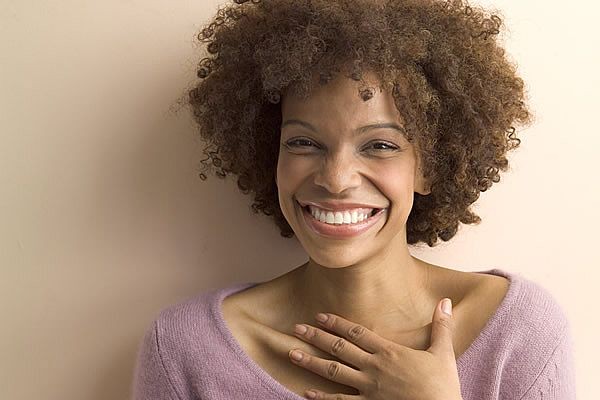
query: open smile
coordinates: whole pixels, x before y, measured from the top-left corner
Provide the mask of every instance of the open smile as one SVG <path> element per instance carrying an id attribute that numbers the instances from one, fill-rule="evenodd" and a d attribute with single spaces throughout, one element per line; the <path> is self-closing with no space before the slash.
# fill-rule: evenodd
<path id="1" fill-rule="evenodd" d="M 366 232 L 381 220 L 383 219 L 383 216 L 387 214 L 387 208 L 377 209 L 373 209 L 372 211 L 366 219 L 353 223 L 327 223 L 315 218 L 312 214 L 308 206 L 304 207 L 296 201 L 296 203 L 302 210 L 303 218 L 306 224 L 312 231 L 320 236 L 331 238 L 342 239 L 358 236 Z"/>

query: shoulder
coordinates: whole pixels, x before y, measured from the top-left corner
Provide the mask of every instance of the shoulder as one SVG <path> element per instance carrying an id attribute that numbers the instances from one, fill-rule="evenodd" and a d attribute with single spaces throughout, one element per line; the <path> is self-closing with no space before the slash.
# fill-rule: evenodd
<path id="1" fill-rule="evenodd" d="M 476 297 L 481 298 L 488 297 L 495 298 L 498 303 L 496 313 L 493 318 L 503 323 L 498 326 L 505 333 L 509 332 L 516 337 L 531 336 L 542 337 L 555 343 L 561 338 L 569 323 L 568 318 L 565 311 L 555 296 L 544 286 L 518 273 L 499 269 L 493 269 L 491 274 L 471 273 L 477 275 L 475 288 L 471 293 Z M 509 325 L 512 330 L 506 330 Z"/>
<path id="2" fill-rule="evenodd" d="M 554 295 L 544 286 L 518 273 L 499 269 L 494 269 L 492 274 L 481 280 L 475 291 L 479 296 L 483 296 L 487 293 L 494 293 L 499 294 L 504 292 L 503 296 L 495 296 L 500 300 L 496 313 L 492 316 L 496 338 L 500 335 L 508 341 L 508 345 L 514 350 L 530 351 L 537 350 L 543 352 L 559 342 L 564 335 L 569 323 L 565 310 Z M 535 343 L 534 349 L 530 346 Z"/>
<path id="3" fill-rule="evenodd" d="M 559 399 L 575 399 L 575 385 L 574 344 L 570 322 L 565 310 L 554 295 L 545 287 L 524 277 L 521 281 L 522 288 L 520 296 L 515 302 L 512 314 L 515 321 L 514 335 L 511 339 L 512 349 L 505 374 L 518 382 L 522 383 L 521 387 L 522 399 L 538 398 L 542 394 L 554 393 Z"/>
<path id="4" fill-rule="evenodd" d="M 202 349 L 202 351 L 213 349 L 217 351 L 222 342 L 223 332 L 220 304 L 223 298 L 231 293 L 239 291 L 249 284 L 242 283 L 221 288 L 209 289 L 162 308 L 155 316 L 149 329 L 154 331 L 159 349 L 163 358 L 172 360 L 177 363 L 189 361 L 188 357 L 194 357 L 193 351 Z"/>
<path id="5" fill-rule="evenodd" d="M 161 334 L 178 332 L 179 333 L 190 332 L 185 327 L 195 322 L 205 320 L 211 318 L 211 305 L 222 289 L 213 289 L 204 291 L 193 296 L 168 305 L 159 310 L 155 318 L 155 322 L 157 329 Z"/>
<path id="6" fill-rule="evenodd" d="M 184 384 L 189 357 L 186 351 L 190 346 L 191 337 L 190 332 L 185 329 L 193 319 L 192 314 L 202 319 L 205 313 L 203 306 L 207 297 L 203 295 L 187 301 L 165 307 L 156 314 L 146 329 L 142 340 L 138 345 L 133 387 L 133 399 L 143 399 L 155 396 L 162 398 L 192 398 L 188 396 L 189 388 Z"/>
<path id="7" fill-rule="evenodd" d="M 157 398 L 176 398 L 187 399 L 195 398 L 194 389 L 215 381 L 215 376 L 226 374 L 218 362 L 231 361 L 232 355 L 226 351 L 227 345 L 220 327 L 217 305 L 221 297 L 244 286 L 240 284 L 224 288 L 208 290 L 163 308 L 154 316 L 138 346 L 134 383 L 134 399 Z"/>
<path id="8" fill-rule="evenodd" d="M 515 297 L 510 315 L 512 321 L 513 335 L 511 344 L 515 351 L 531 359 L 547 360 L 558 346 L 566 340 L 570 332 L 570 323 L 566 311 L 554 295 L 544 286 L 525 277 L 517 277 L 520 289 L 515 293 Z"/>
<path id="9" fill-rule="evenodd" d="M 560 366 L 566 374 L 573 369 L 572 356 L 573 345 L 570 324 L 565 311 L 555 296 L 544 286 L 518 274 L 512 274 L 511 278 L 514 285 L 504 311 L 505 315 L 502 322 L 497 328 L 498 343 L 503 349 L 498 349 L 502 354 L 504 360 L 502 370 L 503 379 L 511 383 L 511 390 L 517 389 L 517 393 L 523 393 L 548 382 L 537 382 L 544 376 L 552 376 L 552 369 Z M 552 378 L 554 385 L 564 385 L 563 380 L 569 381 L 568 375 L 565 379 Z"/>
<path id="10" fill-rule="evenodd" d="M 186 349 L 194 342 L 198 335 L 206 334 L 206 328 L 211 325 L 207 323 L 211 320 L 211 304 L 218 291 L 214 290 L 209 290 L 165 306 L 156 313 L 146 331 L 146 338 L 150 336 L 163 363 L 179 364 L 185 356 Z"/>
<path id="11" fill-rule="evenodd" d="M 162 363 L 166 370 L 183 370 L 198 363 L 199 359 L 206 359 L 211 356 L 223 354 L 227 345 L 227 335 L 219 305 L 222 298 L 250 284 L 243 283 L 215 289 L 209 289 L 180 301 L 164 307 L 158 311 L 147 328 L 143 339 L 141 352 L 153 353 Z"/>
<path id="12" fill-rule="evenodd" d="M 515 290 L 511 313 L 511 317 L 514 322 L 514 326 L 520 328 L 515 331 L 521 339 L 528 338 L 531 340 L 544 340 L 549 348 L 556 345 L 564 336 L 569 326 L 569 321 L 566 312 L 555 296 L 544 286 L 520 275 L 514 274 L 513 276 L 518 286 L 518 290 Z M 545 347 L 541 342 L 539 347 Z"/>
<path id="13" fill-rule="evenodd" d="M 569 328 L 569 322 L 565 311 L 554 295 L 545 287 L 517 273 L 499 269 L 493 269 L 484 274 L 476 273 L 474 289 L 469 292 L 470 300 L 467 304 L 474 304 L 474 314 L 489 315 L 473 347 L 470 352 L 478 358 L 483 355 L 492 356 L 498 361 L 529 364 L 540 364 L 549 358 L 553 351 L 565 337 Z"/>
<path id="14" fill-rule="evenodd" d="M 500 398 L 528 399 L 545 392 L 548 385 L 569 391 L 572 386 L 573 376 L 572 342 L 569 322 L 565 311 L 557 299 L 546 287 L 523 276 L 518 273 L 496 268 L 492 270 L 482 271 L 506 278 L 508 286 L 505 296 L 500 296 L 502 284 L 498 279 L 481 278 L 473 291 L 479 293 L 472 298 L 479 301 L 469 302 L 478 304 L 487 296 L 500 300 L 499 306 L 492 314 L 474 343 L 458 361 L 461 375 L 470 382 L 488 383 L 495 386 Z M 570 395 L 559 398 L 571 399 Z"/>

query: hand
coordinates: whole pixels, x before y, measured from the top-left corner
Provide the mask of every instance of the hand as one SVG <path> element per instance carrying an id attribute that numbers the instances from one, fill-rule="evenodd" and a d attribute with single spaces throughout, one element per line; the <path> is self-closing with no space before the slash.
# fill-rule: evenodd
<path id="1" fill-rule="evenodd" d="M 309 325 L 296 325 L 307 327 L 305 334 L 294 333 L 297 337 L 357 368 L 352 367 L 336 361 L 324 359 L 293 349 L 303 355 L 302 361 L 295 361 L 290 355 L 290 359 L 296 364 L 332 381 L 356 388 L 360 395 L 329 394 L 313 389 L 309 390 L 316 393 L 316 397 L 310 397 L 306 391 L 306 398 L 335 400 L 462 400 L 452 338 L 454 329 L 454 321 L 451 315 L 444 314 L 441 309 L 443 300 L 438 303 L 432 319 L 431 344 L 427 350 L 417 350 L 393 342 L 359 325 L 329 312 L 327 321 L 318 323 L 330 331 L 339 334 L 341 337 Z"/>

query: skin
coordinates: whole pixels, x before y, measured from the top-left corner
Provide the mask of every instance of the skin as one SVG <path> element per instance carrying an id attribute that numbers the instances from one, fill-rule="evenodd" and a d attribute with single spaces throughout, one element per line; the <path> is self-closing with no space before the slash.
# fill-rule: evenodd
<path id="1" fill-rule="evenodd" d="M 342 362 L 332 361 L 294 350 L 289 354 L 295 363 L 319 375 L 359 390 L 359 395 L 329 393 L 313 389 L 305 392 L 305 397 L 330 400 L 462 400 L 453 346 L 454 320 L 451 315 L 451 305 L 445 312 L 441 302 L 434 313 L 431 337 L 431 346 L 425 351 L 415 350 L 386 339 L 363 327 L 335 314 L 326 313 L 327 319 L 317 327 L 309 325 L 297 325 L 296 328 L 305 327 L 306 331 L 295 330 L 296 336 L 322 350 L 329 352 Z M 314 396 L 307 396 L 312 392 Z"/>
<path id="2" fill-rule="evenodd" d="M 461 399 L 453 345 L 454 320 L 440 311 L 441 299 L 434 294 L 434 281 L 439 282 L 439 269 L 410 255 L 406 239 L 406 223 L 413 204 L 413 193 L 429 194 L 420 171 L 416 149 L 400 131 L 390 128 L 377 128 L 357 134 L 358 128 L 374 123 L 394 123 L 402 128 L 403 123 L 390 93 L 378 89 L 370 100 L 365 102 L 358 95 L 358 82 L 339 76 L 325 86 L 316 87 L 308 101 L 285 95 L 282 101 L 282 129 L 276 179 L 282 212 L 309 256 L 309 261 L 283 277 L 294 304 L 289 316 L 297 321 L 311 321 L 318 312 L 325 312 L 331 317 L 328 325 L 315 326 L 303 324 L 309 331 L 295 336 L 330 354 L 340 338 L 347 340 L 342 350 L 334 355 L 344 363 L 337 363 L 302 352 L 302 361 L 293 361 L 298 365 L 326 378 L 359 389 L 361 396 L 353 396 L 315 391 L 319 399 Z M 369 204 L 386 209 L 385 214 L 369 231 L 352 238 L 329 238 L 318 235 L 307 226 L 297 199 L 305 201 L 338 200 Z M 422 332 L 424 326 L 431 326 L 430 346 L 426 351 L 414 350 L 388 339 L 403 333 Z M 348 333 L 358 327 L 361 334 L 354 337 Z M 367 74 L 369 80 L 376 85 L 375 75 Z M 289 120 L 299 120 L 305 124 L 294 123 Z"/>
<path id="3" fill-rule="evenodd" d="M 406 222 L 413 204 L 413 192 L 427 195 L 426 185 L 420 173 L 415 148 L 400 132 L 390 128 L 371 130 L 359 135 L 354 132 L 357 128 L 374 123 L 393 122 L 402 127 L 402 119 L 394 104 L 392 95 L 378 89 L 369 101 L 364 102 L 357 94 L 358 83 L 341 75 L 336 80 L 316 89 L 307 101 L 285 95 L 282 100 L 282 127 L 276 180 L 282 212 L 309 256 L 309 261 L 294 272 L 292 291 L 303 314 L 297 317 L 311 320 L 315 314 L 324 310 L 342 315 L 382 334 L 411 330 L 431 323 L 432 312 L 440 299 L 432 296 L 430 265 L 410 255 L 406 241 Z M 303 220 L 302 209 L 294 199 L 313 201 L 326 200 L 339 200 L 370 204 L 387 209 L 383 218 L 367 232 L 356 237 L 344 239 L 333 239 L 320 236 L 310 230 Z M 290 118 L 304 121 L 316 128 L 315 132 L 296 124 L 285 124 Z M 294 147 L 288 146 L 291 139 L 309 139 L 312 143 L 301 141 Z M 376 83 L 374 76 L 367 74 L 372 83 Z M 387 146 L 373 142 L 386 142 Z"/>

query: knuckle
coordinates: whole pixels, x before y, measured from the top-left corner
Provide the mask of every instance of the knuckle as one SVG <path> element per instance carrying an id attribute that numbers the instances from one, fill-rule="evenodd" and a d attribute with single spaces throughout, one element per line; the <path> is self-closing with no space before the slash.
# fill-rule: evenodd
<path id="1" fill-rule="evenodd" d="M 394 360 L 400 357 L 401 355 L 401 351 L 403 351 L 403 348 L 398 346 L 394 343 L 392 343 L 385 345 L 381 350 L 381 355 L 386 359 Z"/>
<path id="2" fill-rule="evenodd" d="M 360 325 L 354 325 L 348 332 L 348 336 L 354 341 L 358 340 L 359 338 L 363 336 L 365 332 L 365 328 Z"/>
<path id="3" fill-rule="evenodd" d="M 375 391 L 375 393 L 379 393 L 383 390 L 382 383 L 379 379 L 374 379 L 371 384 Z"/>
<path id="4" fill-rule="evenodd" d="M 325 324 L 330 329 L 334 330 L 338 322 L 338 320 L 336 316 L 328 314 L 329 316 L 329 317 Z"/>
<path id="5" fill-rule="evenodd" d="M 328 366 L 327 370 L 327 374 L 328 378 L 335 378 L 338 374 L 340 369 L 340 365 L 339 363 L 335 361 L 331 361 Z"/>
<path id="6" fill-rule="evenodd" d="M 305 352 L 303 352 L 303 358 L 298 363 L 305 366 L 306 367 L 311 367 L 313 364 L 313 357 L 311 357 L 311 355 Z"/>
<path id="7" fill-rule="evenodd" d="M 331 352 L 333 354 L 338 354 L 342 352 L 345 347 L 346 341 L 346 340 L 342 338 L 338 338 L 340 339 L 335 340 L 333 344 L 332 343 Z"/>
<path id="8" fill-rule="evenodd" d="M 365 367 L 372 367 L 374 361 L 373 354 L 365 352 L 363 352 L 358 356 L 358 361 L 359 365 L 356 366 L 360 368 L 361 369 Z"/>
<path id="9" fill-rule="evenodd" d="M 450 320 L 448 319 L 440 319 L 438 322 L 439 325 L 447 329 L 451 329 L 452 325 Z"/>
<path id="10" fill-rule="evenodd" d="M 366 392 L 368 393 L 372 393 L 376 394 L 377 393 L 381 393 L 382 387 L 381 388 L 381 383 L 378 379 L 374 378 L 370 378 L 366 386 Z"/>
<path id="11" fill-rule="evenodd" d="M 382 355 L 386 357 L 391 357 L 395 356 L 395 349 L 390 345 L 385 345 L 381 350 Z"/>
<path id="12" fill-rule="evenodd" d="M 316 339 L 318 337 L 319 333 L 318 329 L 313 328 L 309 328 L 305 335 L 306 338 L 312 340 Z"/>

